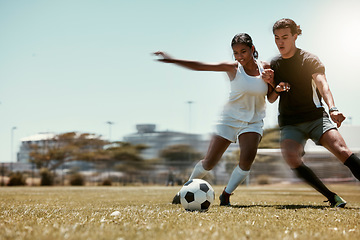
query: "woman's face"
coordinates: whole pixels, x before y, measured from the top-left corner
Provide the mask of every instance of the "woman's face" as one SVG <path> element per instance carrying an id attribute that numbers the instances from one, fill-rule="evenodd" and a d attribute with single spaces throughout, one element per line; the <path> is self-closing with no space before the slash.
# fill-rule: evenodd
<path id="1" fill-rule="evenodd" d="M 247 45 L 238 43 L 239 44 L 234 44 L 232 47 L 234 56 L 236 60 L 237 61 L 243 66 L 247 64 L 250 60 L 253 60 L 253 55 L 254 47 L 251 48 L 248 46 Z"/>

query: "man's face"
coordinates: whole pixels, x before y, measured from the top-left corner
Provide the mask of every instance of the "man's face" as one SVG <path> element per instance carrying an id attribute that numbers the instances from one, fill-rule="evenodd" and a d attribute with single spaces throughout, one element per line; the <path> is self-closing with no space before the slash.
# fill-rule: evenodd
<path id="1" fill-rule="evenodd" d="M 292 35 L 291 32 L 290 28 L 280 28 L 282 29 L 277 29 L 274 31 L 275 41 L 280 53 L 283 58 L 288 58 L 292 57 L 295 53 L 296 51 L 296 47 L 295 42 L 297 38 L 297 34 Z"/>

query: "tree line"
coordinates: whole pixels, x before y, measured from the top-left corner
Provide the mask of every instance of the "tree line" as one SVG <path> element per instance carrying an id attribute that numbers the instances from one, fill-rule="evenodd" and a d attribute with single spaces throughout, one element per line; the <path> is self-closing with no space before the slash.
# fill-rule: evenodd
<path id="1" fill-rule="evenodd" d="M 52 185 L 54 172 L 68 163 L 75 161 L 87 162 L 93 164 L 96 168 L 105 171 L 116 171 L 121 172 L 124 176 L 123 178 L 130 183 L 140 179 L 136 179 L 140 172 L 145 172 L 149 173 L 153 171 L 155 167 L 161 165 L 178 172 L 182 173 L 186 176 L 193 163 L 204 157 L 202 153 L 198 152 L 189 145 L 183 144 L 171 145 L 160 151 L 158 158 L 154 159 L 144 159 L 141 154 L 148 146 L 141 144 L 135 145 L 125 142 L 118 141 L 112 142 L 102 139 L 100 135 L 88 133 L 68 132 L 56 135 L 52 138 L 35 142 L 27 142 L 23 143 L 29 154 L 28 159 L 39 171 L 41 178 L 41 185 Z M 279 141 L 278 129 L 267 129 L 260 144 L 260 148 L 277 148 Z M 225 159 L 228 165 L 227 169 L 231 169 L 237 162 L 239 151 L 236 151 Z M 19 178 L 19 173 L 11 173 L 15 180 Z M 81 178 L 78 173 L 74 172 L 74 176 Z M 259 161 L 265 160 L 260 158 Z M 3 174 L 5 169 L 2 169 Z"/>

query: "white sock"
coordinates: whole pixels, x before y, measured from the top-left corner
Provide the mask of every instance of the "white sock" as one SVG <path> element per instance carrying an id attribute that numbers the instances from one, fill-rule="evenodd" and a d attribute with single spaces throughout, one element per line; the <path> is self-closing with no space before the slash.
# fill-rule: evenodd
<path id="1" fill-rule="evenodd" d="M 249 171 L 245 171 L 243 170 L 237 165 L 233 171 L 230 178 L 225 190 L 226 193 L 231 194 L 237 187 L 240 184 L 244 181 L 249 174 L 250 173 L 250 169 Z"/>
<path id="2" fill-rule="evenodd" d="M 197 178 L 200 179 L 207 175 L 207 173 L 210 171 L 205 170 L 202 165 L 202 161 L 199 161 L 195 166 L 191 175 L 189 179 L 190 180 Z"/>

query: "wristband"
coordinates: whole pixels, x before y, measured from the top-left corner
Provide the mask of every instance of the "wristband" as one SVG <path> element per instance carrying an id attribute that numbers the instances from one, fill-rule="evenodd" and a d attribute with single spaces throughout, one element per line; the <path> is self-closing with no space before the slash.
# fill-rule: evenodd
<path id="1" fill-rule="evenodd" d="M 339 111 L 337 107 L 333 107 L 329 109 L 329 113 L 336 111 Z"/>

